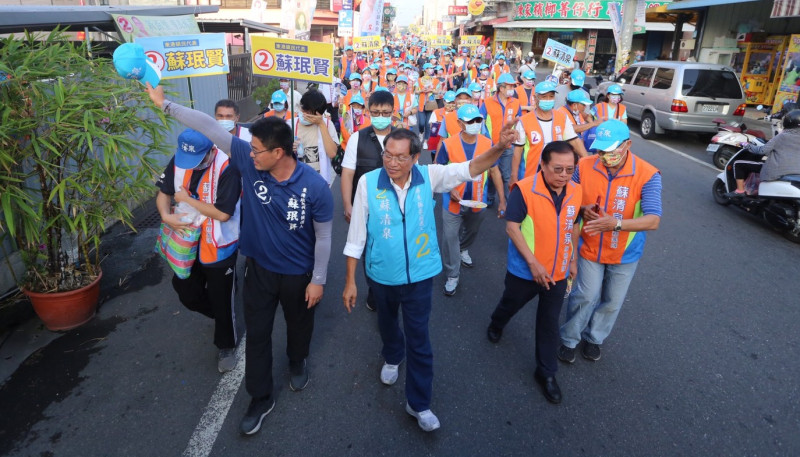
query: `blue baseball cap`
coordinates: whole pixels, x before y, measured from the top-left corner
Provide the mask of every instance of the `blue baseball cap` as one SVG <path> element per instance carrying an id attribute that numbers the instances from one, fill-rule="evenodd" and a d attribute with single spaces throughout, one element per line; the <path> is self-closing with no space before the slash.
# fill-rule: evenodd
<path id="1" fill-rule="evenodd" d="M 573 85 L 582 87 L 584 84 L 586 75 L 584 71 L 577 69 L 572 71 L 570 75 L 571 83 Z"/>
<path id="2" fill-rule="evenodd" d="M 394 51 L 393 55 L 394 57 L 398 57 L 400 56 L 400 52 L 398 51 Z"/>
<path id="3" fill-rule="evenodd" d="M 353 47 L 349 45 L 344 48 L 345 51 L 353 51 Z"/>
<path id="4" fill-rule="evenodd" d="M 373 69 L 378 69 L 380 68 L 378 64 L 374 63 L 368 66 L 370 67 L 368 68 Z"/>
<path id="5" fill-rule="evenodd" d="M 476 118 L 484 119 L 479 110 L 475 105 L 470 103 L 463 106 L 457 110 L 457 116 L 459 120 L 466 121 L 472 120 Z"/>
<path id="6" fill-rule="evenodd" d="M 596 137 L 588 149 L 595 149 L 605 151 L 611 151 L 619 147 L 622 143 L 630 138 L 630 134 L 628 126 L 621 121 L 615 119 L 611 119 L 600 124 L 596 130 Z"/>
<path id="7" fill-rule="evenodd" d="M 523 78 L 535 81 L 536 79 L 536 75 L 535 71 L 531 70 L 524 72 L 522 76 Z"/>
<path id="8" fill-rule="evenodd" d="M 435 68 L 437 70 L 443 70 L 444 68 L 440 65 L 436 65 Z"/>
<path id="9" fill-rule="evenodd" d="M 506 57 L 502 54 L 501 54 L 496 57 L 497 60 L 506 60 Z"/>
<path id="10" fill-rule="evenodd" d="M 429 63 L 425 63 L 422 68 L 423 70 L 427 70 L 428 68 L 432 68 L 433 66 Z"/>
<path id="11" fill-rule="evenodd" d="M 571 91 L 567 94 L 566 101 L 569 103 L 580 103 L 588 106 L 592 104 L 591 100 L 583 89 L 577 89 Z"/>
<path id="12" fill-rule="evenodd" d="M 362 79 L 361 75 L 358 73 L 352 73 L 349 77 L 349 79 L 350 81 L 357 80 L 361 81 Z"/>
<path id="13" fill-rule="evenodd" d="M 351 97 L 350 104 L 359 104 L 363 106 L 365 105 L 364 99 L 362 95 L 359 93 L 357 93 Z"/>
<path id="14" fill-rule="evenodd" d="M 282 91 L 281 90 L 278 90 L 274 91 L 271 97 L 271 103 L 285 103 L 287 102 L 287 98 L 286 94 Z"/>
<path id="15" fill-rule="evenodd" d="M 472 92 L 481 92 L 483 89 L 481 85 L 477 83 L 471 83 L 469 87 L 469 90 Z"/>
<path id="16" fill-rule="evenodd" d="M 444 94 L 443 99 L 445 103 L 446 103 L 455 101 L 456 93 L 452 91 L 448 91 Z"/>
<path id="17" fill-rule="evenodd" d="M 458 89 L 455 94 L 456 97 L 462 94 L 465 94 L 468 95 L 471 99 L 472 95 L 469 89 L 463 87 L 459 89 Z"/>
<path id="18" fill-rule="evenodd" d="M 398 83 L 403 82 L 407 84 L 408 82 L 408 77 L 405 75 L 401 75 L 399 76 L 398 76 L 395 82 Z"/>
<path id="19" fill-rule="evenodd" d="M 623 91 L 621 87 L 617 84 L 612 84 L 612 85 L 608 87 L 607 92 L 609 94 L 623 94 Z"/>
<path id="20" fill-rule="evenodd" d="M 191 129 L 186 129 L 178 136 L 178 145 L 176 150 L 174 163 L 176 167 L 184 169 L 192 169 L 199 165 L 214 145 L 209 139 L 199 132 Z"/>
<path id="21" fill-rule="evenodd" d="M 487 69 L 490 67 L 486 64 L 482 64 L 479 66 L 479 70 Z"/>
<path id="22" fill-rule="evenodd" d="M 535 87 L 535 94 L 542 94 L 550 92 L 556 92 L 557 85 L 550 81 L 545 81 L 538 83 Z"/>
<path id="23" fill-rule="evenodd" d="M 505 84 L 511 84 L 515 86 L 516 82 L 513 77 L 510 73 L 504 73 L 499 76 L 497 83 L 498 85 Z"/>
<path id="24" fill-rule="evenodd" d="M 119 75 L 126 79 L 132 79 L 140 81 L 143 85 L 149 82 L 153 88 L 157 87 L 161 78 L 161 72 L 156 68 L 151 59 L 146 56 L 142 46 L 134 43 L 124 43 L 117 48 L 113 54 L 113 63 Z"/>
<path id="25" fill-rule="evenodd" d="M 389 92 L 389 91 L 386 87 L 380 86 L 379 86 L 375 88 L 374 92 L 378 92 L 383 91 Z"/>
<path id="26" fill-rule="evenodd" d="M 396 75 L 397 74 L 397 70 L 393 68 L 391 68 L 387 70 L 387 76 L 388 74 L 392 74 Z"/>

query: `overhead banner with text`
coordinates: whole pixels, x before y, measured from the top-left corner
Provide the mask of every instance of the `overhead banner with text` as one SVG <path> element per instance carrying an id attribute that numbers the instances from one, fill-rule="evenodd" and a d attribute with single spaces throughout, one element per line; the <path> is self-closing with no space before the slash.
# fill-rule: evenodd
<path id="1" fill-rule="evenodd" d="M 452 37 L 448 35 L 436 35 L 431 37 L 430 44 L 432 46 L 450 46 L 452 43 Z"/>
<path id="2" fill-rule="evenodd" d="M 513 20 L 524 20 L 571 19 L 594 20 L 610 20 L 609 5 L 613 3 L 618 5 L 620 12 L 622 8 L 622 1 L 605 0 L 585 1 L 570 0 L 558 1 L 543 1 L 528 0 L 524 1 L 515 1 Z M 645 10 L 669 4 L 669 1 L 645 1 Z"/>
<path id="3" fill-rule="evenodd" d="M 253 74 L 257 75 L 303 81 L 331 84 L 333 77 L 333 45 L 329 43 L 323 43 L 279 38 L 275 37 L 251 36 L 251 44 L 253 63 Z"/>
<path id="4" fill-rule="evenodd" d="M 130 15 L 111 14 L 115 24 L 122 38 L 127 42 L 133 42 L 135 38 L 146 37 L 161 36 L 190 35 L 200 33 L 199 28 L 193 15 L 167 16 L 163 17 Z"/>
<path id="5" fill-rule="evenodd" d="M 158 37 L 136 38 L 135 43 L 141 45 L 147 57 L 151 59 L 160 71 L 163 79 L 217 75 L 229 73 L 229 68 L 226 42 L 224 33 L 204 34 Z"/>

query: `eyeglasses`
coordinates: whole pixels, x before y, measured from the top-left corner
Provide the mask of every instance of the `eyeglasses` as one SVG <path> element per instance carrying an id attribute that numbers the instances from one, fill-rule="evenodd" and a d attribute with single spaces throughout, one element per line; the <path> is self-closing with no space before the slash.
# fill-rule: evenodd
<path id="1" fill-rule="evenodd" d="M 278 148 L 266 148 L 261 150 L 257 150 L 253 147 L 252 143 L 250 143 L 251 151 L 254 155 L 258 155 L 264 152 L 272 151 L 273 150 Z"/>
<path id="2" fill-rule="evenodd" d="M 388 117 L 392 116 L 393 112 L 391 111 L 385 111 L 381 112 L 375 111 L 370 110 L 370 115 L 374 117 Z"/>
<path id="3" fill-rule="evenodd" d="M 461 121 L 468 125 L 479 123 L 483 121 L 483 119 L 479 117 L 469 120 L 463 120 Z"/>
<path id="4" fill-rule="evenodd" d="M 399 164 L 404 164 L 411 160 L 411 156 L 410 155 L 406 156 L 400 156 L 383 153 L 382 155 L 385 162 L 390 163 L 393 161 L 397 162 Z"/>
<path id="5" fill-rule="evenodd" d="M 553 169 L 552 170 L 556 175 L 560 175 L 565 173 L 569 175 L 575 174 L 574 173 L 575 169 L 574 165 L 573 167 L 567 167 L 555 166 L 551 168 Z"/>

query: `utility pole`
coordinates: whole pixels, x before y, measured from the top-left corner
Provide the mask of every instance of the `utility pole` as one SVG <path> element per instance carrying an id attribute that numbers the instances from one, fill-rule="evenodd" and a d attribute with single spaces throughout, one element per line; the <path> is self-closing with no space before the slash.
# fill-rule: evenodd
<path id="1" fill-rule="evenodd" d="M 638 1 L 645 1 L 643 0 L 624 0 L 620 38 L 617 44 L 617 49 L 615 65 L 615 72 L 617 73 L 625 66 L 627 66 L 630 56 L 635 22 L 635 18 Z"/>

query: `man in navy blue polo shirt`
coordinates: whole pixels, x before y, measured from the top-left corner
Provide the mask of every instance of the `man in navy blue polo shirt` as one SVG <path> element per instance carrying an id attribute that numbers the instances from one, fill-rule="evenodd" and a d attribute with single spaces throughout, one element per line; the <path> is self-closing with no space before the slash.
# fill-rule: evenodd
<path id="1" fill-rule="evenodd" d="M 302 390 L 309 383 L 306 364 L 314 323 L 314 307 L 322 298 L 329 258 L 333 212 L 333 198 L 326 181 L 308 165 L 298 161 L 293 149 L 292 129 L 283 120 L 275 117 L 258 119 L 251 127 L 252 141 L 248 143 L 230 134 L 210 116 L 166 100 L 161 86 L 154 89 L 148 86 L 148 92 L 155 105 L 182 123 L 204 134 L 222 150 L 230 153 L 230 164 L 242 175 L 242 224 L 239 249 L 247 258 L 243 293 L 247 334 L 245 379 L 247 391 L 252 397 L 248 410 L 241 422 L 240 429 L 243 434 L 250 435 L 258 431 L 264 418 L 274 408 L 272 369 L 272 330 L 278 303 L 282 305 L 287 327 L 287 353 L 290 364 L 290 388 L 294 391 Z"/>

